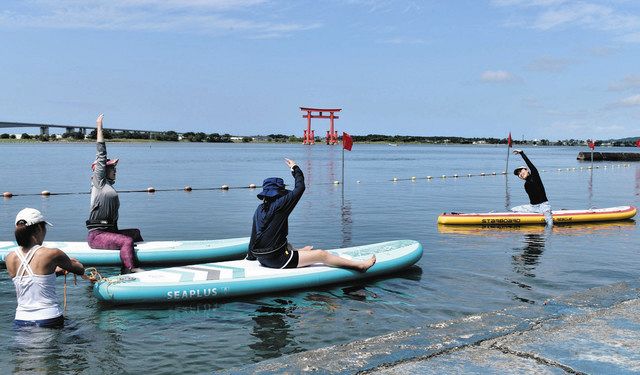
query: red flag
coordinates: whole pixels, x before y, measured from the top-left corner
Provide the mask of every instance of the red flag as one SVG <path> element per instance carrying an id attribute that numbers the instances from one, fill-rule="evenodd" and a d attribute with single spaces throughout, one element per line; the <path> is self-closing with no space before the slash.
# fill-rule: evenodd
<path id="1" fill-rule="evenodd" d="M 637 139 L 635 143 L 636 147 L 640 147 L 640 139 Z"/>
<path id="2" fill-rule="evenodd" d="M 345 132 L 343 132 L 342 140 L 343 142 L 343 149 L 345 149 L 349 151 L 351 151 L 353 143 L 352 137 L 347 133 Z"/>
<path id="3" fill-rule="evenodd" d="M 592 150 L 596 149 L 595 148 L 595 140 L 587 140 L 588 147 Z"/>
<path id="4" fill-rule="evenodd" d="M 512 146 L 512 140 L 511 133 L 510 131 L 507 139 L 508 147 L 511 148 Z"/>

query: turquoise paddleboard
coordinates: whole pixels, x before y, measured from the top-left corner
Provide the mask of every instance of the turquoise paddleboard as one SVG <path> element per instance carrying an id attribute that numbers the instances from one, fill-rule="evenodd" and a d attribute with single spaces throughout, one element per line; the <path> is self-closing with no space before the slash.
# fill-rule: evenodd
<path id="1" fill-rule="evenodd" d="M 94 284 L 94 294 L 99 300 L 111 303 L 159 303 L 163 302 L 174 303 L 188 301 L 222 299 L 232 297 L 307 288 L 328 284 L 351 281 L 386 274 L 406 268 L 416 263 L 422 256 L 422 247 L 420 243 L 410 240 L 400 240 L 334 250 L 329 250 L 332 254 L 354 259 L 366 259 L 375 254 L 377 263 L 366 272 L 316 265 L 293 269 L 272 269 L 263 267 L 256 261 L 241 260 L 168 268 L 106 278 L 102 279 Z"/>
<path id="2" fill-rule="evenodd" d="M 142 242 L 136 244 L 136 254 L 140 265 L 165 264 L 190 264 L 194 263 L 218 261 L 242 258 L 247 253 L 249 238 L 234 238 L 230 239 L 194 241 L 160 241 Z M 91 249 L 86 242 L 58 242 L 48 241 L 42 246 L 61 249 L 69 256 L 77 259 L 86 266 L 117 266 L 121 265 L 119 250 Z M 0 242 L 0 260 L 3 265 L 7 254 L 16 249 L 16 244 L 12 242 Z"/>

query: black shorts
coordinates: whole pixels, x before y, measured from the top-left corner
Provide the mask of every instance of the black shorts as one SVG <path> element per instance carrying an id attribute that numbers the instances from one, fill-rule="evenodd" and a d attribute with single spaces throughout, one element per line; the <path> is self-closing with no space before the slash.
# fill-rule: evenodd
<path id="1" fill-rule="evenodd" d="M 39 320 L 14 320 L 14 328 L 31 327 L 56 328 L 60 328 L 64 326 L 64 315 L 59 316 L 54 318 Z"/>
<path id="2" fill-rule="evenodd" d="M 282 251 L 272 254 L 256 257 L 262 266 L 270 268 L 282 269 L 289 268 L 297 268 L 299 257 L 298 251 L 294 250 L 291 244 L 287 244 L 286 249 Z"/>

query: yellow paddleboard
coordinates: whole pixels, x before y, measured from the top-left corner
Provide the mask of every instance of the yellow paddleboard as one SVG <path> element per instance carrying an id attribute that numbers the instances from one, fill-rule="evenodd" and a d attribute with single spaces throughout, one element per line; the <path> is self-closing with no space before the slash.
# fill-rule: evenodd
<path id="1" fill-rule="evenodd" d="M 444 213 L 438 217 L 438 224 L 453 225 L 510 225 L 545 224 L 544 215 L 535 213 L 498 212 L 496 213 Z M 569 223 L 596 222 L 620 220 L 630 219 L 636 215 L 636 208 L 633 206 L 619 206 L 599 209 L 575 210 L 556 210 L 552 211 L 553 220 L 555 224 Z"/>

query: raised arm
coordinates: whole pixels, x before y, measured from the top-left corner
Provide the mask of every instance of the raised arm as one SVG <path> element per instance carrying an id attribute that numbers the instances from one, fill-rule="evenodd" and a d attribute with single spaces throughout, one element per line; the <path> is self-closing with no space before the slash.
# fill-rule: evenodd
<path id="1" fill-rule="evenodd" d="M 513 152 L 516 154 L 520 154 L 530 171 L 532 175 L 533 174 L 538 174 L 538 170 L 537 169 L 525 154 L 522 150 L 514 150 Z"/>
<path id="2" fill-rule="evenodd" d="M 96 139 L 98 143 L 104 142 L 103 129 L 103 122 L 104 114 L 100 114 L 96 120 Z"/>
<path id="3" fill-rule="evenodd" d="M 105 185 L 106 179 L 106 170 L 107 156 L 106 145 L 104 141 L 103 130 L 103 119 L 104 115 L 100 114 L 96 121 L 96 150 L 97 148 L 95 165 L 93 173 L 92 181 L 95 187 L 101 187 Z"/>
<path id="4" fill-rule="evenodd" d="M 304 176 L 303 173 L 297 164 L 292 160 L 285 158 L 285 162 L 292 171 L 293 176 L 295 181 L 294 189 L 282 198 L 280 198 L 284 200 L 280 209 L 285 210 L 291 211 L 295 206 L 298 202 L 302 196 L 305 190 Z"/>

